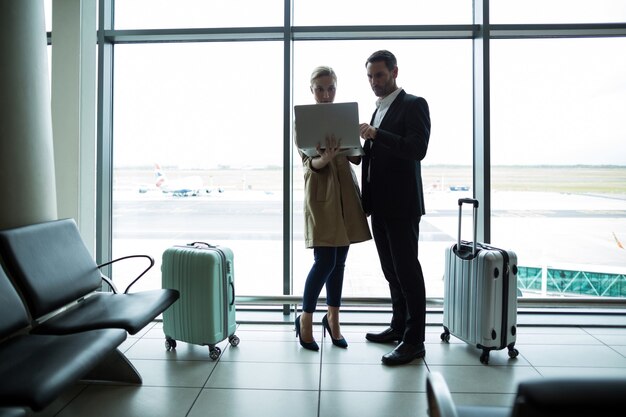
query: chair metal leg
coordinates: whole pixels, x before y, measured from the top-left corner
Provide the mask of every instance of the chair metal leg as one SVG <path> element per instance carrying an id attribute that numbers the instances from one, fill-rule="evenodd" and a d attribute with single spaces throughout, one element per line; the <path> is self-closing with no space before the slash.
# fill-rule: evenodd
<path id="1" fill-rule="evenodd" d="M 142 384 L 142 378 L 136 369 L 124 354 L 118 349 L 116 349 L 94 369 L 87 374 L 83 379 L 85 381 L 92 381 L 103 382 L 107 381 L 116 382 L 120 382 L 132 384 Z"/>

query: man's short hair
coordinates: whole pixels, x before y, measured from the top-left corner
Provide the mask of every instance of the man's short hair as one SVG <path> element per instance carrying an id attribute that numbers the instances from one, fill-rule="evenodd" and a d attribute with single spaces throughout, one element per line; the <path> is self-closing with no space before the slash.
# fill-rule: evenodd
<path id="1" fill-rule="evenodd" d="M 368 64 L 381 61 L 385 62 L 386 67 L 391 71 L 397 66 L 397 62 L 396 58 L 393 53 L 387 50 L 380 50 L 371 54 L 368 58 L 365 64 L 366 68 Z"/>

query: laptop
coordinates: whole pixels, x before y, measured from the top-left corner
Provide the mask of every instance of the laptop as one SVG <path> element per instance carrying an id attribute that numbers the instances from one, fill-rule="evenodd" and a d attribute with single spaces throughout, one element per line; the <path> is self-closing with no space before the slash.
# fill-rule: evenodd
<path id="1" fill-rule="evenodd" d="M 344 103 L 325 103 L 306 105 L 294 105 L 296 138 L 296 145 L 305 155 L 313 157 L 318 155 L 316 147 L 319 142 L 323 150 L 325 146 L 325 139 L 327 135 L 334 134 L 336 138 L 341 140 L 340 149 L 340 155 L 351 156 L 365 155 L 360 142 L 359 131 L 358 102 L 348 102 Z"/>

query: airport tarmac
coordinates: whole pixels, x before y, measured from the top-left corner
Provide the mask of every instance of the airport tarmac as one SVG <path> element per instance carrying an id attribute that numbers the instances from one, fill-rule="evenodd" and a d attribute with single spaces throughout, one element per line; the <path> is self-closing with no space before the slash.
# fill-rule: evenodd
<path id="1" fill-rule="evenodd" d="M 282 293 L 283 257 L 283 215 L 282 194 L 257 190 L 227 190 L 196 197 L 177 197 L 155 191 L 141 193 L 131 190 L 114 192 L 113 224 L 114 230 L 114 257 L 135 253 L 146 253 L 156 258 L 156 266 L 137 284 L 137 288 L 160 288 L 160 256 L 168 246 L 200 241 L 232 247 L 235 254 L 237 293 L 241 295 L 274 295 Z M 572 265 L 585 270 L 626 274 L 626 195 L 579 194 L 550 192 L 496 192 L 492 196 L 492 244 L 517 252 L 520 266 Z M 426 195 L 427 215 L 422 218 L 421 228 L 420 257 L 427 284 L 427 296 L 443 297 L 444 250 L 456 241 L 458 225 L 458 198 L 469 196 L 471 192 L 433 191 Z M 351 245 L 345 273 L 344 296 L 388 296 L 388 289 L 380 268 L 373 241 Z M 312 251 L 304 248 L 301 191 L 294 193 L 292 229 L 293 277 L 294 294 L 300 294 L 312 261 Z M 132 277 L 132 268 L 114 269 L 114 278 L 122 288 Z M 471 212 L 468 207 L 464 212 L 462 239 L 471 240 Z"/>

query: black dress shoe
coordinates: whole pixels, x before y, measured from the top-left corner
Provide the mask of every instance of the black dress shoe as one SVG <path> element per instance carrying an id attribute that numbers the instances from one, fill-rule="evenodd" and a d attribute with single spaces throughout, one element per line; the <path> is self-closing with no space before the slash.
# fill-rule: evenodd
<path id="1" fill-rule="evenodd" d="M 423 343 L 421 343 L 416 345 L 404 342 L 401 342 L 394 350 L 382 356 L 382 360 L 383 364 L 388 365 L 396 365 L 405 364 L 410 362 L 415 359 L 419 358 L 423 358 L 425 355 L 425 348 Z"/>
<path id="2" fill-rule="evenodd" d="M 387 343 L 391 342 L 402 341 L 403 337 L 403 333 L 400 332 L 390 327 L 380 333 L 366 333 L 366 339 L 371 342 L 380 343 Z"/>

